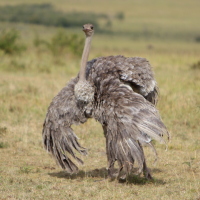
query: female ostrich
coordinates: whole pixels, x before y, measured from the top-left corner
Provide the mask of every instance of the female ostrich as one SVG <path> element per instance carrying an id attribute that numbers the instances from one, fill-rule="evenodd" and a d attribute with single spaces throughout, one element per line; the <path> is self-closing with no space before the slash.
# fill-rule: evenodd
<path id="1" fill-rule="evenodd" d="M 81 63 L 80 72 L 78 76 L 70 81 L 53 99 L 49 107 L 43 127 L 43 141 L 46 150 L 52 154 L 59 165 L 64 169 L 70 173 L 77 172 L 78 168 L 74 163 L 73 159 L 82 164 L 84 162 L 75 155 L 74 150 L 76 150 L 83 155 L 87 155 L 87 150 L 80 146 L 76 136 L 71 127 L 72 124 L 77 124 L 86 122 L 88 118 L 94 118 L 101 123 L 106 139 L 106 148 L 108 163 L 108 175 L 111 177 L 125 178 L 126 174 L 129 174 L 133 168 L 135 160 L 139 167 L 139 172 L 143 172 L 146 178 L 152 178 L 145 161 L 145 157 L 142 146 L 145 144 L 153 147 L 150 140 L 153 139 L 163 142 L 163 135 L 169 136 L 168 132 L 160 117 L 155 105 L 157 101 L 157 87 L 150 64 L 146 59 L 137 57 L 133 58 L 127 58 L 120 55 L 116 56 L 103 57 L 97 58 L 87 62 L 88 58 L 91 41 L 94 32 L 92 24 L 87 24 L 82 27 L 86 37 Z M 119 167 L 118 173 L 114 173 L 114 166 L 116 160 Z"/>

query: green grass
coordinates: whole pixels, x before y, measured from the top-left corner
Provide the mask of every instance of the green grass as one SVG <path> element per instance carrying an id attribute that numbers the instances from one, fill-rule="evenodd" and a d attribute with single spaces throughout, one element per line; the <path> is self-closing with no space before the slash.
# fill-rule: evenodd
<path id="1" fill-rule="evenodd" d="M 200 31 L 197 25 L 200 17 L 199 8 L 199 1 L 160 1 L 156 0 L 152 1 L 143 0 L 139 1 L 112 1 L 94 1 L 90 0 L 80 1 L 73 0 L 65 1 L 48 1 L 61 11 L 90 11 L 109 14 L 113 16 L 120 11 L 126 15 L 124 21 L 113 20 L 112 27 L 114 35 L 99 34 L 96 32 L 93 40 L 90 59 L 99 56 L 107 56 L 113 54 L 122 54 L 126 56 L 137 56 L 146 57 L 152 63 L 160 90 L 160 99 L 158 107 L 162 117 L 172 136 L 166 152 L 164 145 L 156 144 L 160 160 L 154 165 L 154 155 L 146 148 L 145 152 L 148 160 L 148 164 L 152 171 L 154 181 L 147 181 L 141 176 L 131 175 L 126 183 L 111 182 L 107 179 L 106 164 L 105 140 L 101 126 L 92 119 L 85 124 L 73 127 L 79 138 L 82 145 L 88 148 L 89 153 L 88 157 L 82 157 L 85 163 L 77 174 L 70 175 L 62 171 L 55 163 L 52 157 L 43 150 L 41 131 L 47 108 L 53 98 L 68 81 L 78 73 L 79 69 L 80 58 L 67 54 L 54 58 L 50 52 L 34 47 L 33 42 L 36 32 L 43 39 L 50 40 L 58 30 L 57 28 L 19 23 L 15 24 L 4 22 L 0 24 L 0 29 L 17 29 L 21 35 L 21 42 L 27 45 L 27 50 L 19 55 L 7 55 L 0 51 L 0 178 L 0 199 L 4 200 L 11 199 L 15 200 L 28 199 L 60 199 L 79 200 L 134 199 L 170 200 L 179 199 L 196 200 L 200 198 L 200 128 L 199 124 L 200 114 L 200 69 L 192 66 L 200 61 L 200 43 L 196 42 L 195 38 Z M 81 28 L 66 29 L 67 34 L 77 34 L 84 38 Z M 8 1 L 1 0 L 0 5 L 25 3 L 24 0 Z M 150 32 L 149 37 L 144 34 L 146 30 Z M 142 34 L 131 36 L 132 32 Z M 34 0 L 35 3 L 46 2 Z"/>

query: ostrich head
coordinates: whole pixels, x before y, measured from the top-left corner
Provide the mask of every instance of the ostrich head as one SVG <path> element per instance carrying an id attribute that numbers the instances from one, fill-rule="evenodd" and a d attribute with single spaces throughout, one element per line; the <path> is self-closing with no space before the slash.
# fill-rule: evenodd
<path id="1" fill-rule="evenodd" d="M 74 89 L 75 97 L 78 103 L 81 104 L 85 105 L 93 101 L 94 97 L 94 89 L 92 85 L 86 79 L 86 72 L 87 62 L 88 60 L 91 43 L 92 38 L 94 31 L 94 26 L 91 24 L 87 24 L 83 25 L 83 31 L 84 31 L 86 36 L 84 48 L 82 56 L 80 69 L 79 76 L 79 80 Z"/>
<path id="2" fill-rule="evenodd" d="M 83 30 L 85 33 L 86 37 L 91 37 L 93 35 L 94 31 L 94 26 L 91 24 L 87 24 L 83 25 Z"/>

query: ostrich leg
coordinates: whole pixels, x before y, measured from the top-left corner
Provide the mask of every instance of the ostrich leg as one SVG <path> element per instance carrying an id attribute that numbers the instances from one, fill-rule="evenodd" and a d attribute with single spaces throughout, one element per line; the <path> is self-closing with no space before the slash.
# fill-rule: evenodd
<path id="1" fill-rule="evenodd" d="M 148 168 L 146 163 L 146 159 L 144 157 L 143 168 L 143 173 L 145 177 L 145 178 L 150 180 L 154 178 L 152 176 L 149 169 Z M 144 153 L 143 148 L 139 141 L 138 142 L 138 143 L 144 155 Z"/>

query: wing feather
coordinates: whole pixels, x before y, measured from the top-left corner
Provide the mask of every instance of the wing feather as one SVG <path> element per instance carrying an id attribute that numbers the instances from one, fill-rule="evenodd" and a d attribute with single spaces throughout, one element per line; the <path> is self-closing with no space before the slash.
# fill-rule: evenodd
<path id="1" fill-rule="evenodd" d="M 87 154 L 87 150 L 80 145 L 77 137 L 70 126 L 73 124 L 77 124 L 85 122 L 87 119 L 83 113 L 78 109 L 75 101 L 74 92 L 74 86 L 78 79 L 72 79 L 66 87 L 64 87 L 52 101 L 48 109 L 45 120 L 43 126 L 43 140 L 44 146 L 47 151 L 52 154 L 58 164 L 64 169 L 70 173 L 77 172 L 78 168 L 71 159 L 75 160 L 79 164 L 83 164 L 82 160 L 76 156 L 74 150 L 78 151 L 80 154 L 85 155 Z"/>
<path id="2" fill-rule="evenodd" d="M 106 87 L 106 90 L 101 90 L 105 92 L 101 95 L 103 99 L 106 99 L 106 102 L 101 106 L 99 111 L 96 111 L 96 118 L 104 127 L 106 139 L 107 152 L 109 164 L 109 168 L 113 167 L 113 163 L 117 161 L 120 169 L 123 168 L 128 174 L 133 167 L 135 160 L 138 164 L 140 173 L 146 166 L 144 153 L 141 144 L 146 144 L 152 148 L 157 156 L 157 154 L 150 140 L 154 139 L 160 142 L 165 142 L 164 135 L 169 136 L 169 134 L 164 124 L 161 119 L 158 111 L 153 104 L 148 101 L 141 95 L 132 91 L 128 88 L 123 86 L 119 80 L 115 79 L 113 75 L 110 75 L 109 82 L 110 80 L 110 85 L 106 84 L 106 79 L 102 80 L 101 87 Z M 103 100 L 99 100 L 99 103 L 104 101 Z"/>

